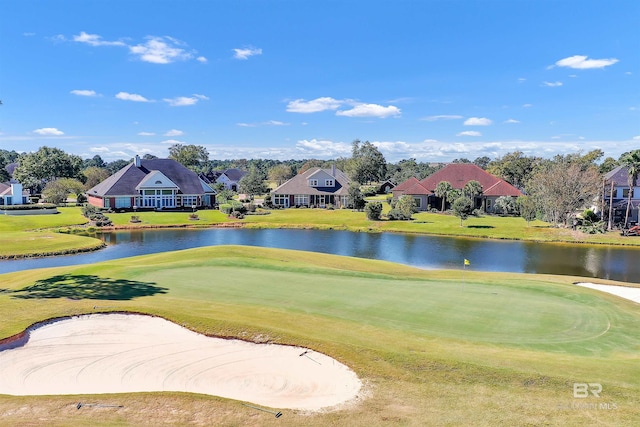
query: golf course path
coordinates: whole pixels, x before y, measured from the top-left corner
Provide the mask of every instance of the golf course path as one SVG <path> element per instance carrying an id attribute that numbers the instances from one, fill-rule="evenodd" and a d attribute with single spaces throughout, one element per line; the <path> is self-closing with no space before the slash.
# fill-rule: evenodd
<path id="1" fill-rule="evenodd" d="M 121 314 L 93 314 L 67 318 L 31 328 L 23 342 L 0 345 L 0 394 L 21 395 L 54 395 L 165 391 L 177 391 L 207 394 L 245 401 L 274 408 L 312 410 L 338 405 L 356 397 L 361 387 L 361 382 L 352 370 L 328 356 L 298 347 L 269 344 L 257 344 L 241 341 L 206 337 L 163 319 L 149 316 Z"/>
<path id="2" fill-rule="evenodd" d="M 628 287 L 624 286 L 608 285 L 597 284 L 591 283 L 581 283 L 575 283 L 576 285 L 605 292 L 630 300 L 640 304 L 640 288 Z"/>

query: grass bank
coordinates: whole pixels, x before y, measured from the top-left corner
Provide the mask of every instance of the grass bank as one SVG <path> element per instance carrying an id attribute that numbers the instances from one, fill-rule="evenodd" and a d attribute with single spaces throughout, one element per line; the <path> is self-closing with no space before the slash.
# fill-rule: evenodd
<path id="1" fill-rule="evenodd" d="M 377 425 L 584 425 L 596 419 L 606 425 L 633 425 L 640 417 L 637 397 L 640 392 L 640 346 L 638 305 L 610 295 L 572 285 L 571 277 L 488 273 L 468 273 L 463 284 L 459 271 L 424 271 L 393 263 L 286 250 L 224 246 L 144 256 L 88 265 L 5 274 L 0 277 L 0 338 L 15 335 L 31 324 L 49 318 L 102 311 L 130 311 L 159 315 L 204 334 L 306 346 L 334 357 L 354 369 L 365 384 L 362 401 L 337 411 L 311 414 L 287 410 L 281 419 L 243 407 L 239 402 L 199 395 L 164 393 L 88 396 L 0 397 L 0 424 L 95 425 L 272 425 L 281 424 L 317 426 L 336 425 L 364 426 Z M 602 383 L 601 398 L 574 399 L 572 384 L 576 383 Z M 77 401 L 124 404 L 124 408 L 77 411 Z"/>

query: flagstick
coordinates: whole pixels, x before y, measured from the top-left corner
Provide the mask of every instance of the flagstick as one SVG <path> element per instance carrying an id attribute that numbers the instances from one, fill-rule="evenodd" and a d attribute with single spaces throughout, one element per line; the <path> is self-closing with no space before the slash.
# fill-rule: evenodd
<path id="1" fill-rule="evenodd" d="M 465 278 L 464 274 L 466 269 L 466 263 L 463 259 L 463 265 L 462 280 L 463 284 L 462 289 L 464 292 L 465 288 Z"/>

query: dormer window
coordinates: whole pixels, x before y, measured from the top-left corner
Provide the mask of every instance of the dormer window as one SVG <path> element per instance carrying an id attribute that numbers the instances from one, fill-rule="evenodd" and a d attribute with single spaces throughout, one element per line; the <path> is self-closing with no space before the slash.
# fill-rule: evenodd
<path id="1" fill-rule="evenodd" d="M 334 185 L 334 180 L 332 179 L 326 179 L 325 182 L 325 187 L 333 187 Z"/>
<path id="2" fill-rule="evenodd" d="M 156 179 L 155 184 L 158 185 L 162 184 L 162 181 L 158 180 L 157 181 Z"/>
<path id="3" fill-rule="evenodd" d="M 319 186 L 318 185 L 318 180 L 316 179 L 310 179 L 309 181 L 309 185 L 313 187 Z"/>

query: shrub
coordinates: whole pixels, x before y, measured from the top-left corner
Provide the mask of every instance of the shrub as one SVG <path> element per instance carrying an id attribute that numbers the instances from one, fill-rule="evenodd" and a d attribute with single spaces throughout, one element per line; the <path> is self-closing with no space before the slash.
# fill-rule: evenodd
<path id="1" fill-rule="evenodd" d="M 382 211 L 382 203 L 378 202 L 370 202 L 365 205 L 365 211 L 367 218 L 367 219 L 376 221 L 380 219 Z"/>
<path id="2" fill-rule="evenodd" d="M 199 220 L 199 218 L 198 214 L 194 213 L 192 213 L 189 215 L 189 219 L 192 220 Z"/>
<path id="3" fill-rule="evenodd" d="M 140 217 L 136 215 L 132 215 L 130 221 L 132 223 L 137 223 L 141 222 Z"/>
<path id="4" fill-rule="evenodd" d="M 244 214 L 238 211 L 233 211 L 230 216 L 236 219 L 244 219 Z"/>
<path id="5" fill-rule="evenodd" d="M 231 204 L 227 203 L 219 205 L 219 209 L 220 211 L 225 214 L 230 215 L 233 210 Z"/>
<path id="6" fill-rule="evenodd" d="M 364 186 L 366 187 L 361 187 L 361 192 L 364 197 L 371 197 L 376 195 L 377 193 L 377 187 L 373 186 Z"/>
<path id="7" fill-rule="evenodd" d="M 391 209 L 387 215 L 388 220 L 411 220 L 411 214 L 406 214 L 408 213 L 401 211 L 403 210 L 395 209 Z"/>

